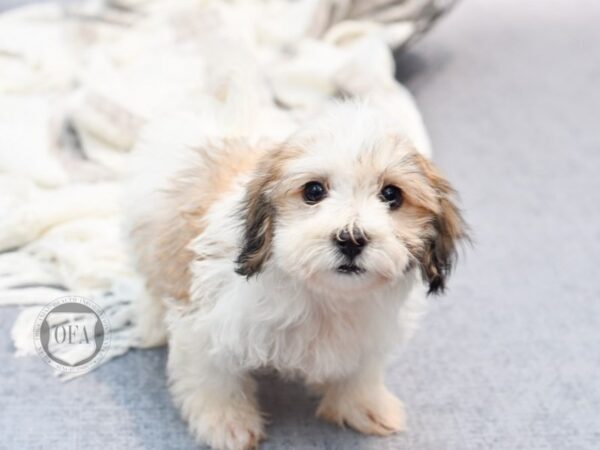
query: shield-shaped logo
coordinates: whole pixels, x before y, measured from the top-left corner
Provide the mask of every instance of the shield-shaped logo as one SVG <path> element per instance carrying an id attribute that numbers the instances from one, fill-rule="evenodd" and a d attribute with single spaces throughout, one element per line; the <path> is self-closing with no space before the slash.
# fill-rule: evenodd
<path id="1" fill-rule="evenodd" d="M 34 335 L 36 347 L 40 356 L 55 368 L 63 371 L 88 370 L 102 358 L 108 349 L 109 339 L 108 330 L 108 323 L 101 309 L 91 301 L 80 297 L 64 297 L 53 302 L 45 307 L 39 315 L 34 328 Z"/>
<path id="2" fill-rule="evenodd" d="M 49 333 L 48 351 L 56 361 L 60 361 L 71 366 L 75 366 L 88 359 L 96 353 L 97 347 L 95 338 L 96 332 L 96 326 L 99 320 L 98 316 L 92 312 L 84 313 L 62 312 L 53 312 L 48 314 L 45 321 L 48 323 Z"/>

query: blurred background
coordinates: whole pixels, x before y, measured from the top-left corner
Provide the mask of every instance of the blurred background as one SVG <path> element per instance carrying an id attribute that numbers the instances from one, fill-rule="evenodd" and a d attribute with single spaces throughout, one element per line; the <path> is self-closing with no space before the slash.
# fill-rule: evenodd
<path id="1" fill-rule="evenodd" d="M 600 3 L 590 0 L 462 0 L 417 42 L 395 53 L 396 77 L 416 98 L 433 145 L 434 159 L 457 188 L 474 237 L 474 246 L 465 250 L 446 296 L 433 299 L 430 312 L 415 339 L 399 355 L 388 374 L 389 385 L 407 405 L 409 432 L 387 439 L 371 438 L 334 428 L 313 419 L 315 404 L 299 386 L 268 378 L 262 384 L 261 401 L 273 420 L 264 449 L 545 449 L 597 449 L 600 445 L 600 273 L 596 264 L 600 255 L 600 88 Z M 196 448 L 170 401 L 165 384 L 165 350 L 134 351 L 66 384 L 53 377 L 37 358 L 15 358 L 9 331 L 21 308 L 13 306 L 0 309 L 0 448 Z M 7 10 L 31 1 L 0 0 L 0 9 Z"/>

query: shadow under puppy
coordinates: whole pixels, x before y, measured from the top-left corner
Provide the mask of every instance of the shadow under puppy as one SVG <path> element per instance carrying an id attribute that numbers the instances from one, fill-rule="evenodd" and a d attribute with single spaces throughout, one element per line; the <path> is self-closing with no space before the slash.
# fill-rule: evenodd
<path id="1" fill-rule="evenodd" d="M 144 162 L 138 176 L 133 178 L 127 210 L 129 236 L 138 269 L 145 278 L 146 292 L 137 303 L 138 326 L 145 346 L 170 343 L 168 366 L 169 385 L 175 402 L 197 439 L 218 449 L 238 450 L 255 447 L 264 436 L 264 418 L 257 404 L 252 370 L 269 367 L 287 376 L 300 377 L 322 394 L 317 416 L 368 434 L 388 435 L 405 428 L 403 405 L 384 385 L 384 365 L 388 354 L 408 338 L 425 306 L 425 294 L 442 292 L 452 266 L 458 240 L 465 238 L 465 226 L 452 197 L 453 190 L 435 167 L 417 151 L 395 122 L 365 102 L 337 102 L 282 143 L 265 145 L 217 138 L 201 140 L 198 145 L 168 146 L 169 136 L 146 137 L 137 152 Z"/>

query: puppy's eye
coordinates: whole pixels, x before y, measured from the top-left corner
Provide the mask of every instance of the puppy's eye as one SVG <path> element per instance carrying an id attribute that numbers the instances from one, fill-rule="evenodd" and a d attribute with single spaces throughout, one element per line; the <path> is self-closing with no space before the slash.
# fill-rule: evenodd
<path id="1" fill-rule="evenodd" d="M 306 184 L 303 189 L 303 197 L 305 202 L 309 204 L 314 204 L 320 202 L 326 195 L 326 190 L 322 183 L 314 181 L 311 181 Z"/>
<path id="2" fill-rule="evenodd" d="M 399 208 L 402 204 L 403 200 L 403 197 L 401 189 L 393 185 L 387 185 L 381 190 L 380 195 L 381 200 L 387 203 L 392 210 Z"/>

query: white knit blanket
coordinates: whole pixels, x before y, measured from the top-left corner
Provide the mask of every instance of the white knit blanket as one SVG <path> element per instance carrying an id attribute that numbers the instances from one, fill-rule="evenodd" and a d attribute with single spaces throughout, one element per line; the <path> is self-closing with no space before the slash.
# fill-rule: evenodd
<path id="1" fill-rule="evenodd" d="M 429 152 L 429 142 L 419 114 L 409 93 L 395 80 L 392 50 L 403 46 L 428 27 L 452 3 L 447 0 L 114 0 L 107 2 L 89 1 L 62 7 L 55 4 L 35 5 L 0 14 L 0 305 L 29 305 L 22 310 L 11 332 L 17 355 L 34 355 L 33 323 L 42 306 L 67 293 L 88 297 L 104 309 L 111 325 L 111 346 L 104 362 L 137 346 L 130 305 L 140 283 L 129 262 L 119 231 L 120 185 L 127 176 L 129 153 L 145 123 L 183 113 L 198 117 L 221 117 L 228 125 L 228 133 L 242 136 L 262 134 L 282 138 L 335 95 L 368 97 L 390 113 L 425 152 Z"/>

